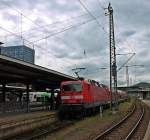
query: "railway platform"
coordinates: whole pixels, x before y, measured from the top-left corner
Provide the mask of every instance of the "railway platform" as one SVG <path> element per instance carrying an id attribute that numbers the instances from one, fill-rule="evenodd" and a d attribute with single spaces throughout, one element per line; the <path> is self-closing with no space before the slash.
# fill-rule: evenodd
<path id="1" fill-rule="evenodd" d="M 145 134 L 144 140 L 150 140 L 150 120 L 148 126 L 146 133 Z M 144 100 L 142 101 L 150 107 L 150 100 Z"/>
<path id="2" fill-rule="evenodd" d="M 18 120 L 18 121 L 23 119 L 27 119 L 31 117 L 33 118 L 33 117 L 37 118 L 35 117 L 40 116 L 49 115 L 56 114 L 56 112 L 54 111 L 39 111 L 35 112 L 30 112 L 26 113 L 24 112 L 20 112 L 16 113 L 16 112 L 9 114 L 10 113 L 6 114 L 8 113 L 4 114 L 0 114 L 0 123 L 9 121 L 13 121 Z"/>
<path id="3" fill-rule="evenodd" d="M 17 135 L 21 133 L 26 133 L 24 132 L 30 131 L 35 128 L 37 128 L 53 122 L 56 120 L 57 120 L 56 113 L 55 111 L 40 111 L 38 112 L 21 113 L 15 114 L 17 113 L 12 114 L 12 113 L 8 115 L 9 114 L 6 114 L 0 115 L 0 139 L 6 139 L 12 136 Z"/>

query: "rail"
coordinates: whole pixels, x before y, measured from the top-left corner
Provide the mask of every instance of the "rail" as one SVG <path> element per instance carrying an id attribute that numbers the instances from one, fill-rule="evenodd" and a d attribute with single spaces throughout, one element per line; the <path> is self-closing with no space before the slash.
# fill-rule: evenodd
<path id="1" fill-rule="evenodd" d="M 127 120 L 128 122 L 128 118 L 129 118 L 134 114 L 136 107 L 135 105 L 134 107 L 130 113 L 126 115 L 123 119 L 114 125 L 103 132 L 94 138 L 92 139 L 95 140 L 101 140 L 108 136 L 109 138 L 110 132 L 115 131 L 116 128 L 120 128 L 118 127 L 120 126 Z M 128 133 L 124 140 L 129 140 L 133 134 L 136 130 L 142 119 L 144 115 L 145 109 L 144 111 L 144 106 L 142 106 L 142 111 L 141 111 L 136 123 L 132 126 L 130 133 L 129 131 Z"/>
<path id="2" fill-rule="evenodd" d="M 140 116 L 138 121 L 128 135 L 125 139 L 125 140 L 129 140 L 133 134 L 136 130 L 142 120 L 142 119 L 144 115 L 145 111 L 144 107 L 143 107 L 141 116 Z"/>
<path id="3" fill-rule="evenodd" d="M 42 117 L 55 117 L 56 115 L 54 112 L 53 114 L 43 115 L 41 115 L 37 117 L 33 116 L 33 117 L 30 116 L 29 118 L 25 117 L 25 118 L 17 120 L 10 120 L 6 122 L 7 121 L 0 122 L 0 128 L 4 125 L 10 125 L 22 122 L 28 121 L 34 119 L 34 120 Z"/>
<path id="4" fill-rule="evenodd" d="M 0 139 L 6 139 L 12 137 L 12 136 L 20 134 L 20 133 L 32 130 L 35 126 L 39 126 L 37 127 L 44 125 L 45 125 L 49 122 L 54 122 L 52 121 L 57 120 L 56 117 L 56 115 L 54 114 L 48 114 L 50 115 L 41 116 L 35 117 L 35 116 L 31 118 L 28 118 L 20 120 L 13 121 L 13 120 L 6 122 L 1 123 L 0 128 Z"/>
<path id="5" fill-rule="evenodd" d="M 117 127 L 121 124 L 126 120 L 134 113 L 136 107 L 135 104 L 131 112 L 127 114 L 124 118 L 114 125 L 103 132 L 99 135 L 94 138 L 93 140 L 103 139 L 102 138 L 104 137 L 111 131 Z"/>
<path id="6" fill-rule="evenodd" d="M 71 125 L 74 124 L 74 121 L 64 122 L 58 122 L 60 121 L 56 122 L 58 121 L 54 122 L 55 123 L 51 124 L 51 127 L 49 126 L 46 127 L 46 126 L 43 128 L 36 129 L 36 132 L 32 131 L 34 132 L 30 132 L 26 134 L 23 134 L 19 136 L 20 135 L 13 137 L 15 138 L 11 138 L 11 140 L 31 140 L 39 138 L 43 136 L 47 136 L 46 135 L 62 129 Z"/>

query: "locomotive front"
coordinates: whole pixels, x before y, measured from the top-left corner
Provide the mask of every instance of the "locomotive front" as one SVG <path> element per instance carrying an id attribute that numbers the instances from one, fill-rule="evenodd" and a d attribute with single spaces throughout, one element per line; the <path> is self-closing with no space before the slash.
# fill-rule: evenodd
<path id="1" fill-rule="evenodd" d="M 83 86 L 83 82 L 81 81 L 68 81 L 66 82 L 62 82 L 61 85 L 61 101 L 60 112 L 67 113 L 71 113 L 81 111 L 83 108 L 84 97 L 83 93 L 84 89 Z"/>

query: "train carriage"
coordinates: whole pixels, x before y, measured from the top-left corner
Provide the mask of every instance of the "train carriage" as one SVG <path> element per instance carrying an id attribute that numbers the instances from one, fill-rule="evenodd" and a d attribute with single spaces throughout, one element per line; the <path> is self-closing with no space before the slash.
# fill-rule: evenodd
<path id="1" fill-rule="evenodd" d="M 66 112 L 68 113 L 78 111 L 84 111 L 89 109 L 93 109 L 101 105 L 109 104 L 110 102 L 110 93 L 108 87 L 104 85 L 100 84 L 97 82 L 93 80 L 80 80 L 78 81 L 72 81 L 62 82 L 61 85 L 61 99 L 62 103 L 60 109 L 61 112 Z"/>
<path id="2" fill-rule="evenodd" d="M 99 110 L 99 106 L 109 105 L 111 101 L 111 97 L 109 88 L 105 85 L 100 83 L 93 80 L 79 80 L 77 81 L 66 81 L 61 83 L 61 105 L 59 111 L 59 112 L 61 115 L 68 114 L 66 115 L 77 113 L 83 113 L 83 114 L 88 111 L 92 111 L 97 109 L 98 108 Z M 120 102 L 126 99 L 127 97 L 125 92 L 120 91 L 115 94 L 117 95 L 112 97 L 112 103 L 119 102 Z"/>

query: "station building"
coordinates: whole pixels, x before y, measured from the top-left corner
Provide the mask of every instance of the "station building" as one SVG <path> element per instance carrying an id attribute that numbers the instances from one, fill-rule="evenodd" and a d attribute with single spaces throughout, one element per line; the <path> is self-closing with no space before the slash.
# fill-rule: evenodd
<path id="1" fill-rule="evenodd" d="M 118 89 L 126 91 L 128 94 L 128 95 L 137 97 L 143 99 L 150 99 L 150 83 L 140 82 L 142 83 L 139 83 L 135 85 L 128 87 L 119 87 Z"/>
<path id="2" fill-rule="evenodd" d="M 35 52 L 34 50 L 24 45 L 20 45 L 18 46 L 12 46 L 4 47 L 0 47 L 0 54 L 3 55 L 17 59 L 21 60 L 25 62 L 27 62 L 33 64 L 34 64 Z"/>

